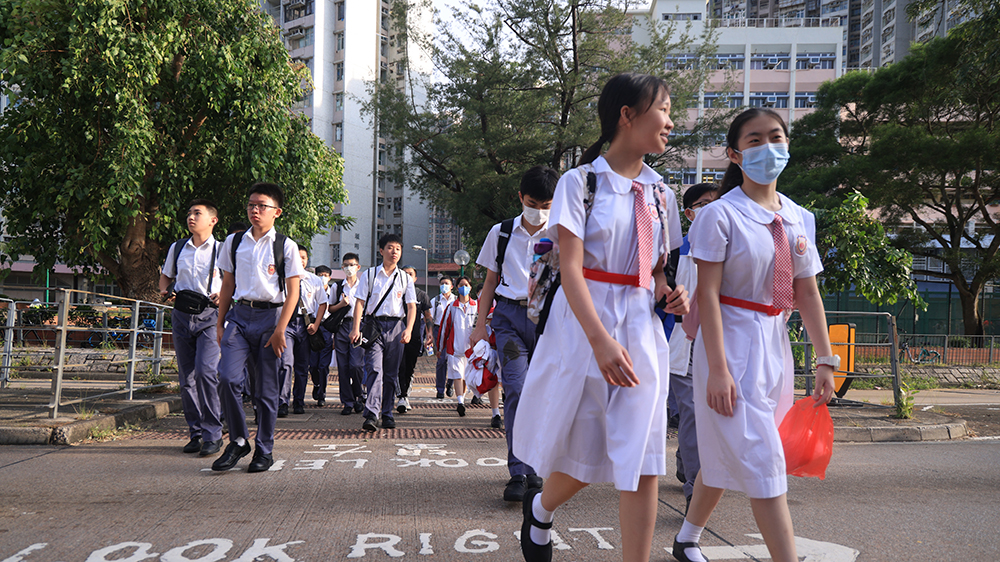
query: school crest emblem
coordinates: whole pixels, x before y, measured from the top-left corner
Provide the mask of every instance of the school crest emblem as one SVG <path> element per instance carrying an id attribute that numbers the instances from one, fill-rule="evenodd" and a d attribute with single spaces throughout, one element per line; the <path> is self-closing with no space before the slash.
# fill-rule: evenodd
<path id="1" fill-rule="evenodd" d="M 268 275 L 274 275 L 275 273 L 275 265 L 273 264 L 269 264 L 267 269 Z"/>
<path id="2" fill-rule="evenodd" d="M 656 205 L 653 203 L 649 203 L 651 204 L 647 204 L 647 206 L 651 220 L 658 220 L 658 215 Z"/>
<path id="3" fill-rule="evenodd" d="M 404 291 L 400 291 L 402 290 L 396 292 L 396 297 L 398 298 L 402 298 L 403 292 Z"/>
<path id="4" fill-rule="evenodd" d="M 807 251 L 808 247 L 808 241 L 805 235 L 799 235 L 796 237 L 795 250 L 795 254 L 801 257 L 805 255 Z"/>

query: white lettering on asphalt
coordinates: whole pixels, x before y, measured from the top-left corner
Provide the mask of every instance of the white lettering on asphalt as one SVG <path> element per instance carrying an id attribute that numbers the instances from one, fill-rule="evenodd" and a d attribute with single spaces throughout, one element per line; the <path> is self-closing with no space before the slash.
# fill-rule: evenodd
<path id="1" fill-rule="evenodd" d="M 490 539 L 496 539 L 497 535 L 486 531 L 485 529 L 469 530 L 457 539 L 454 545 L 454 549 L 458 552 L 463 553 L 484 553 L 498 550 L 500 546 L 498 543 L 490 541 L 474 540 L 469 540 L 474 537 L 481 536 Z M 480 548 L 471 549 L 467 546 L 467 543 Z"/>
<path id="2" fill-rule="evenodd" d="M 421 543 L 421 548 L 418 554 L 423 555 L 429 555 L 434 554 L 433 548 L 430 543 L 431 533 L 419 533 L 419 539 Z"/>
<path id="3" fill-rule="evenodd" d="M 402 539 L 398 536 L 389 534 L 379 534 L 370 533 L 366 534 L 358 534 L 356 543 L 351 548 L 351 552 L 346 556 L 349 558 L 359 558 L 365 556 L 368 549 L 380 549 L 386 553 L 389 557 L 402 557 L 405 553 L 395 548 L 395 545 L 399 543 Z M 375 543 L 368 543 L 369 539 L 383 539 L 383 542 Z"/>
<path id="4" fill-rule="evenodd" d="M 495 466 L 506 466 L 508 460 L 497 458 L 481 458 L 476 461 L 476 465 L 486 467 Z"/>
<path id="5" fill-rule="evenodd" d="M 296 461 L 296 466 L 293 467 L 293 470 L 322 470 L 326 463 L 329 462 L 328 459 L 317 459 L 313 460 L 304 460 Z"/>
<path id="6" fill-rule="evenodd" d="M 169 550 L 161 556 L 160 562 L 218 562 L 224 559 L 233 545 L 232 540 L 222 539 L 208 539 L 190 542 L 186 545 Z M 212 551 L 196 559 L 188 558 L 184 553 L 191 549 L 208 545 L 214 546 Z"/>
<path id="7" fill-rule="evenodd" d="M 35 543 L 23 549 L 12 556 L 5 559 L 1 562 L 24 562 L 24 556 L 26 556 L 32 552 L 43 549 L 49 544 L 47 543 Z"/>
<path id="8" fill-rule="evenodd" d="M 351 463 L 351 462 L 355 463 L 354 469 L 360 469 L 364 467 L 368 460 L 369 459 L 349 459 L 345 460 L 338 460 L 335 462 L 344 463 Z"/>
<path id="9" fill-rule="evenodd" d="M 419 458 L 412 460 L 397 458 L 392 459 L 401 463 L 396 468 L 401 468 L 413 466 L 417 466 L 423 468 L 429 468 L 433 466 L 452 468 L 462 468 L 468 466 L 468 462 L 463 459 L 454 458 L 444 459 L 439 459 Z"/>
<path id="10" fill-rule="evenodd" d="M 305 451 L 306 454 L 329 454 L 335 457 L 340 457 L 349 453 L 371 453 L 372 451 L 365 448 L 365 445 L 351 444 L 330 444 L 326 445 L 314 445 L 315 448 L 320 449 L 315 451 Z"/>
<path id="11" fill-rule="evenodd" d="M 276 472 L 282 470 L 287 461 L 284 459 L 280 459 L 275 461 L 272 466 L 267 470 L 271 472 Z"/>
<path id="12" fill-rule="evenodd" d="M 447 445 L 441 444 L 396 444 L 397 447 L 400 447 L 397 452 L 397 456 L 421 456 L 422 452 L 429 456 L 432 455 L 442 456 L 453 455 L 456 453 L 443 449 Z"/>
<path id="13" fill-rule="evenodd" d="M 614 548 L 612 544 L 608 542 L 601 536 L 600 531 L 613 531 L 613 528 L 603 527 L 598 528 L 568 528 L 568 532 L 584 532 L 589 534 L 595 538 L 597 542 L 597 548 L 604 550 L 613 550 Z"/>
<path id="14" fill-rule="evenodd" d="M 159 556 L 159 553 L 149 552 L 153 547 L 151 543 L 135 542 L 122 542 L 92 552 L 85 562 L 123 562 L 137 562 Z M 135 549 L 126 559 L 119 556 L 125 551 Z M 116 553 L 115 557 L 109 560 L 108 555 Z"/>
<path id="15" fill-rule="evenodd" d="M 270 539 L 266 538 L 254 539 L 253 544 L 237 559 L 232 562 L 253 562 L 259 558 L 268 557 L 276 562 L 295 562 L 295 559 L 290 557 L 284 550 L 288 546 L 302 543 L 305 541 L 293 541 L 286 543 L 268 546 L 267 544 Z"/>

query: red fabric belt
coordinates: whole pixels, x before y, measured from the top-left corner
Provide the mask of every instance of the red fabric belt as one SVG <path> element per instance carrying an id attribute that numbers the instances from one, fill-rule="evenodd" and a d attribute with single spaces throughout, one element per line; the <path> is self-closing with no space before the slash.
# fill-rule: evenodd
<path id="1" fill-rule="evenodd" d="M 770 316 L 776 316 L 783 313 L 783 309 L 771 305 L 767 305 L 726 296 L 720 296 L 720 303 L 754 311 L 764 313 Z"/>
<path id="2" fill-rule="evenodd" d="M 583 268 L 583 274 L 585 278 L 596 281 L 622 285 L 639 286 L 639 275 L 627 275 L 607 272 Z"/>

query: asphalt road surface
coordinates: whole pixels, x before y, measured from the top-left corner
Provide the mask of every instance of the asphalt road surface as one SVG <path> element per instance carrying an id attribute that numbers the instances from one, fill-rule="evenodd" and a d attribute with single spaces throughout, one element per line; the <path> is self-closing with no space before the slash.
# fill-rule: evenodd
<path id="1" fill-rule="evenodd" d="M 170 562 L 379 560 L 508 561 L 521 559 L 516 536 L 521 520 L 519 505 L 506 504 L 499 498 L 506 479 L 503 438 L 394 439 L 314 438 L 281 439 L 275 445 L 276 466 L 264 474 L 246 474 L 247 458 L 233 472 L 217 473 L 207 470 L 212 460 L 181 454 L 182 435 L 148 432 L 118 441 L 66 447 L 0 447 L 0 562 L 50 562 L 155 561 Z M 790 478 L 790 501 L 801 558 L 814 561 L 1000 560 L 1000 539 L 995 531 L 1000 520 L 1000 439 L 884 444 L 837 444 L 826 480 Z M 621 560 L 616 491 L 610 485 L 595 485 L 582 492 L 556 513 L 555 528 L 560 538 L 554 561 L 604 561 Z M 729 492 L 714 515 L 702 543 L 711 560 L 768 560 L 746 498 Z M 681 523 L 684 500 L 674 477 L 660 479 L 660 506 L 652 560 L 674 560 L 667 551 Z"/>

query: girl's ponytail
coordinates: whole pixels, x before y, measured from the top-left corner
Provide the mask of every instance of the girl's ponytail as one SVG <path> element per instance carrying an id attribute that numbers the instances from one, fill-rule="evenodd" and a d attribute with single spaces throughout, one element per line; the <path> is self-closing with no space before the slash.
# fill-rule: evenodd
<path id="1" fill-rule="evenodd" d="M 742 169 L 736 164 L 731 162 L 727 169 L 721 182 L 719 196 L 723 195 L 743 183 Z"/>
<path id="2" fill-rule="evenodd" d="M 591 145 L 580 157 L 576 164 L 576 167 L 593 162 L 595 160 L 600 156 L 602 148 L 608 142 L 603 135 L 598 140 L 598 141 Z"/>
<path id="3" fill-rule="evenodd" d="M 752 107 L 739 114 L 731 124 L 726 137 L 727 155 L 729 149 L 737 150 L 742 127 L 746 122 L 759 116 L 766 115 L 776 120 L 782 128 L 787 139 L 788 135 L 788 129 L 782 117 L 772 109 Z M 743 184 L 743 172 L 739 165 L 731 162 L 725 173 L 720 185 L 720 196 Z"/>

